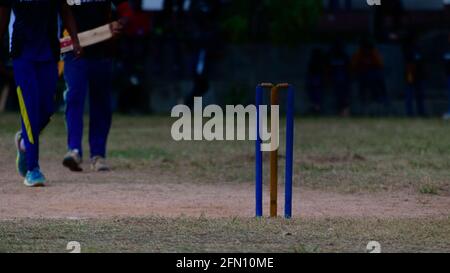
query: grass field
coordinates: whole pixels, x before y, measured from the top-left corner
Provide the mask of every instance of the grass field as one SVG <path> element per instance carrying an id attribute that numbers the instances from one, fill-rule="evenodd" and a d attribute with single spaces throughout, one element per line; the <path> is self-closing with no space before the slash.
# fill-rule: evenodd
<path id="1" fill-rule="evenodd" d="M 73 240 L 82 242 L 82 252 L 253 252 L 364 252 L 368 241 L 375 240 L 381 243 L 384 252 L 450 252 L 450 149 L 449 124 L 436 119 L 306 119 L 298 118 L 296 122 L 295 167 L 295 189 L 303 194 L 294 196 L 296 204 L 295 219 L 288 221 L 281 219 L 253 219 L 254 146 L 252 142 L 174 142 L 169 134 L 173 119 L 162 117 L 138 117 L 116 116 L 110 138 L 109 159 L 114 169 L 112 173 L 103 176 L 89 172 L 77 176 L 67 172 L 60 167 L 61 158 L 65 151 L 65 129 L 62 115 L 57 115 L 42 137 L 41 159 L 42 167 L 50 181 L 50 186 L 39 192 L 24 188 L 14 170 L 14 149 L 12 139 L 18 125 L 17 114 L 1 114 L 0 120 L 0 252 L 65 252 L 66 243 Z M 56 198 L 57 194 L 66 198 L 74 195 L 89 202 L 78 205 Z M 177 203 L 173 206 L 171 198 L 193 202 L 189 208 Z M 195 200 L 208 197 L 213 200 L 197 204 Z M 147 191 L 154 191 L 154 200 L 149 200 Z M 193 212 L 196 205 L 202 208 Z M 209 216 L 210 209 L 216 212 Z"/>
<path id="2" fill-rule="evenodd" d="M 82 252 L 293 252 L 300 253 L 323 252 L 365 252 L 368 241 L 377 240 L 382 244 L 382 252 L 449 252 L 450 219 L 429 220 L 425 219 L 392 219 L 388 220 L 366 219 L 329 219 L 303 220 L 299 219 L 291 221 L 277 220 L 260 220 L 250 219 L 162 218 L 149 217 L 137 219 L 87 220 L 74 221 L 60 220 L 23 220 L 3 222 L 0 227 L 1 238 L 0 251 L 17 252 L 64 252 L 68 241 L 76 240 L 82 243 Z"/>

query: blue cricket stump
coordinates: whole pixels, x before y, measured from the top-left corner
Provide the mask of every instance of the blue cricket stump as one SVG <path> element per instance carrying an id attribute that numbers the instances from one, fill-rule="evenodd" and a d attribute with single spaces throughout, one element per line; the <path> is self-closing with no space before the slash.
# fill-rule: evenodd
<path id="1" fill-rule="evenodd" d="M 286 84 L 282 84 L 274 85 L 270 83 L 262 83 L 256 87 L 256 129 L 255 160 L 256 181 L 255 186 L 256 212 L 256 217 L 263 217 L 263 153 L 261 149 L 262 142 L 261 135 L 260 107 L 263 101 L 263 94 L 266 89 L 271 89 L 271 105 L 278 105 L 278 94 L 280 89 L 287 89 L 286 133 L 286 154 L 285 177 L 285 218 L 292 218 L 292 204 L 293 170 L 293 157 L 294 135 L 294 103 L 295 95 L 293 86 Z M 271 151 L 270 178 L 270 217 L 277 217 L 277 199 L 278 177 L 278 150 Z"/>

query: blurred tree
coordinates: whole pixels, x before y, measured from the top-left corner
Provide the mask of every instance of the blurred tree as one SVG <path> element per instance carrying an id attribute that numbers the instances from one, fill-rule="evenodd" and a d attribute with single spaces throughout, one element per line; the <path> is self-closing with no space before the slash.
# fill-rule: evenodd
<path id="1" fill-rule="evenodd" d="M 222 27 L 232 42 L 255 42 L 268 41 L 283 44 L 294 44 L 300 41 L 307 40 L 310 36 L 311 31 L 317 22 L 322 12 L 322 1 L 316 0 L 251 0 L 241 1 L 233 0 L 227 7 L 222 20 Z"/>

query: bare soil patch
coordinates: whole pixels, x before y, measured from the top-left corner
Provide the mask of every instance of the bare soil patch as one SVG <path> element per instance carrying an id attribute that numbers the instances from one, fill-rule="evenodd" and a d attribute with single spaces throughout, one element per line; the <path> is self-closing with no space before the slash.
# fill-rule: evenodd
<path id="1" fill-rule="evenodd" d="M 24 187 L 12 166 L 2 166 L 1 170 L 4 175 L 0 178 L 0 220 L 23 218 L 94 218 L 158 216 L 169 217 L 190 216 L 195 217 L 202 216 L 214 218 L 233 217 L 253 217 L 254 209 L 254 192 L 253 183 L 249 182 L 240 184 L 217 181 L 202 183 L 185 180 L 174 175 L 163 174 L 157 170 L 152 170 L 136 172 L 129 170 L 114 171 L 109 173 L 72 173 L 54 164 L 46 166 L 48 178 L 50 182 L 48 187 L 32 189 Z M 450 196 L 426 195 L 410 190 L 387 192 L 345 194 L 319 190 L 310 190 L 295 186 L 294 193 L 294 213 L 296 217 L 317 218 L 342 217 L 412 218 L 429 217 L 445 217 L 449 215 Z M 283 188 L 280 184 L 279 213 L 283 215 Z M 268 209 L 267 198 L 265 208 Z"/>

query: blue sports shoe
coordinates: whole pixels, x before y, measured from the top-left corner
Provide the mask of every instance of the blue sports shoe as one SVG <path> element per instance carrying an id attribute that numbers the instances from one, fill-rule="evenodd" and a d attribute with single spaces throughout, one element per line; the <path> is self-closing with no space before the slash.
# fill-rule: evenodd
<path id="1" fill-rule="evenodd" d="M 41 172 L 39 168 L 35 168 L 34 170 L 30 171 L 27 172 L 25 179 L 24 184 L 29 187 L 41 187 L 45 186 L 45 184 L 46 180 L 44 176 Z"/>
<path id="2" fill-rule="evenodd" d="M 20 131 L 16 133 L 15 138 L 15 143 L 17 152 L 16 163 L 16 168 L 18 173 L 23 177 L 25 177 L 27 173 L 27 169 L 26 154 L 25 152 L 21 150 L 20 145 L 21 147 L 22 135 Z"/>

